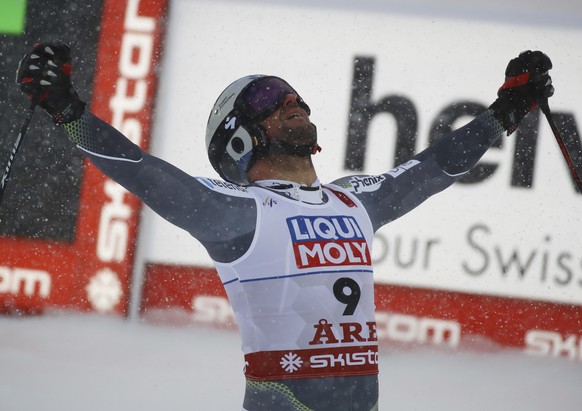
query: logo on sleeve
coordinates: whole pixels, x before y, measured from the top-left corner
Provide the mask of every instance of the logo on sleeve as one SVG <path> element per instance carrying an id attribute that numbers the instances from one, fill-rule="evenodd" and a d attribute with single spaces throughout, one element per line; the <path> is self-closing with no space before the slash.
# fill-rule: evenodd
<path id="1" fill-rule="evenodd" d="M 419 164 L 420 164 L 420 161 L 416 160 L 413 159 L 389 171 L 387 174 L 395 178 L 399 176 L 408 170 L 414 167 Z"/>
<path id="2" fill-rule="evenodd" d="M 405 163 L 400 165 L 384 174 L 380 175 L 356 175 L 349 177 L 348 182 L 340 185 L 348 190 L 357 194 L 364 192 L 373 192 L 379 189 L 382 183 L 386 180 L 387 176 L 390 176 L 395 179 L 408 170 L 421 163 L 417 160 L 412 159 Z"/>
<path id="3" fill-rule="evenodd" d="M 375 191 L 379 188 L 381 184 L 386 178 L 386 177 L 382 175 L 376 176 L 355 176 L 351 177 L 349 181 L 351 184 L 351 190 L 355 193 L 367 192 L 371 192 Z"/>
<path id="4" fill-rule="evenodd" d="M 298 268 L 306 268 L 332 266 L 371 265 L 370 251 L 364 236 L 357 222 L 353 217 L 347 216 L 319 217 L 315 216 L 299 216 L 286 219 L 291 236 L 296 263 Z"/>
<path id="5" fill-rule="evenodd" d="M 220 180 L 210 178 L 198 177 L 197 178 L 198 181 L 214 191 L 233 196 L 242 197 L 249 197 L 248 191 L 243 187 L 236 184 Z"/>

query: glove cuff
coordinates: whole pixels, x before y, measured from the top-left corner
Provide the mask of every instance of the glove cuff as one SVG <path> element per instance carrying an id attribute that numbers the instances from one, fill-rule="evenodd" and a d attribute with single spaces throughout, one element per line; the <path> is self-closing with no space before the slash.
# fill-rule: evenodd
<path id="1" fill-rule="evenodd" d="M 528 102 L 513 95 L 515 93 L 509 93 L 499 97 L 489 107 L 493 112 L 495 118 L 500 121 L 506 131 L 508 136 L 512 134 L 517 128 L 523 117 L 536 107 L 536 103 L 533 101 Z"/>
<path id="2" fill-rule="evenodd" d="M 52 113 L 51 115 L 55 124 L 58 125 L 69 123 L 73 121 L 78 120 L 83 114 L 85 110 L 86 103 L 78 99 L 75 99 L 68 104 L 65 108 L 56 113 Z"/>
<path id="3" fill-rule="evenodd" d="M 507 136 L 514 132 L 517 127 L 517 123 L 515 119 L 515 115 L 507 103 L 504 98 L 497 98 L 494 103 L 489 106 L 489 109 L 493 111 L 493 116 L 502 124 L 503 128 L 507 131 Z"/>

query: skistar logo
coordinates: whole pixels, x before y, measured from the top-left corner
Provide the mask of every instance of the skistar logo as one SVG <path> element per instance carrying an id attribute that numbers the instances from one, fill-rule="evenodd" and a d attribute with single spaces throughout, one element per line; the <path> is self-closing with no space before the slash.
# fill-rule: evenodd
<path id="1" fill-rule="evenodd" d="M 267 380 L 291 378 L 306 378 L 357 375 L 374 375 L 378 373 L 378 345 L 358 345 L 345 347 L 331 347 L 312 349 L 303 349 L 288 351 L 259 351 L 245 355 L 245 375 L 255 380 Z"/>
<path id="2" fill-rule="evenodd" d="M 330 266 L 371 265 L 371 261 L 369 247 L 357 222 L 353 217 L 347 216 L 320 217 L 316 216 L 295 216 L 287 219 L 287 224 L 291 235 L 296 263 L 298 268 L 306 268 Z"/>

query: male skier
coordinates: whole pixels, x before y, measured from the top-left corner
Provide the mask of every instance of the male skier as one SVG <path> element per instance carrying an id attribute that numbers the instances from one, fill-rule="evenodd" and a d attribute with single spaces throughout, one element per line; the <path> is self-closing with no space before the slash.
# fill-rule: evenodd
<path id="1" fill-rule="evenodd" d="M 189 232 L 202 243 L 215 264 L 234 311 L 243 344 L 246 384 L 244 411 L 300 410 L 337 411 L 378 409 L 378 353 L 374 306 L 371 248 L 374 231 L 416 207 L 430 196 L 446 188 L 471 169 L 504 130 L 511 134 L 525 115 L 554 93 L 549 74 L 551 62 L 544 53 L 527 51 L 510 61 L 496 101 L 473 121 L 446 136 L 404 164 L 379 176 L 367 176 L 365 190 L 360 185 L 363 176 L 345 176 L 323 186 L 319 180 L 310 157 L 320 149 L 315 126 L 310 122 L 310 107 L 286 81 L 276 76 L 251 75 L 232 82 L 217 99 L 207 122 L 206 146 L 210 162 L 223 180 L 190 176 L 175 167 L 147 153 L 89 111 L 72 86 L 70 50 L 66 45 L 38 44 L 21 61 L 16 78 L 20 88 L 50 114 L 89 159 L 107 175 L 133 193 L 165 219 Z"/>

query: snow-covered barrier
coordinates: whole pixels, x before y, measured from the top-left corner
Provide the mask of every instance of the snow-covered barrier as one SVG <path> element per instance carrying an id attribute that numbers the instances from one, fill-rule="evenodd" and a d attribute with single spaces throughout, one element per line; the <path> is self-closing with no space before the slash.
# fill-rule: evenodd
<path id="1" fill-rule="evenodd" d="M 582 340 L 580 334 L 582 319 L 581 306 L 529 300 L 518 298 L 510 298 L 386 284 L 377 284 L 375 288 L 376 314 L 375 330 L 380 344 L 401 348 L 428 346 L 449 350 L 496 350 L 504 348 L 511 348 L 532 356 L 562 357 L 575 361 L 582 361 Z M 237 329 L 233 312 L 216 271 L 211 268 L 156 264 L 147 266 L 144 287 L 139 314 L 148 322 L 181 325 L 193 325 Z M 334 336 L 328 330 L 326 337 Z"/>

